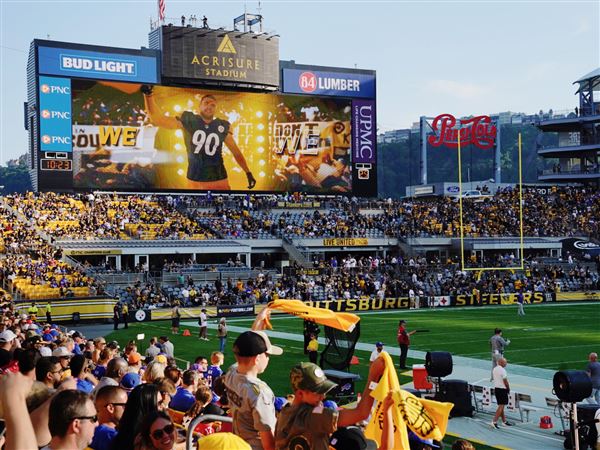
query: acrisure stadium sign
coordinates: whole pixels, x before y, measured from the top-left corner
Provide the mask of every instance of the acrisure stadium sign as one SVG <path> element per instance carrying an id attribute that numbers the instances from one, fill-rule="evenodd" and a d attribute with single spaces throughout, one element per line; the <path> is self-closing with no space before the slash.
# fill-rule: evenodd
<path id="1" fill-rule="evenodd" d="M 197 29 L 182 27 L 162 26 L 162 78 L 174 79 L 198 80 L 228 82 L 274 88 L 279 87 L 279 42 L 277 37 L 238 32 L 225 32 L 221 30 Z"/>

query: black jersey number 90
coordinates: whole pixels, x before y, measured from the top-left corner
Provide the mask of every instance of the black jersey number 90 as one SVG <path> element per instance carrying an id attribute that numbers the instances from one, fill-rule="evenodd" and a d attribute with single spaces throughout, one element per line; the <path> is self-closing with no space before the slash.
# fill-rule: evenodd
<path id="1" fill-rule="evenodd" d="M 203 130 L 198 130 L 194 132 L 192 138 L 192 142 L 195 146 L 194 153 L 197 154 L 203 151 L 206 155 L 210 156 L 214 156 L 220 146 L 220 140 L 219 135 L 215 133 L 211 133 L 207 135 Z"/>

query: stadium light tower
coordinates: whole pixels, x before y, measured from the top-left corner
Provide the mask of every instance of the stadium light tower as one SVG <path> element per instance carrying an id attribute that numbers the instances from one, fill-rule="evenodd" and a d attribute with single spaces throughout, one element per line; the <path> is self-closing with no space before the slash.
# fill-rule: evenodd
<path id="1" fill-rule="evenodd" d="M 233 19 L 233 29 L 237 31 L 252 32 L 252 26 L 258 24 L 259 26 L 259 32 L 262 33 L 263 31 L 263 17 L 260 13 L 260 1 L 259 4 L 259 13 L 257 14 L 247 13 L 245 10 L 243 14 Z"/>

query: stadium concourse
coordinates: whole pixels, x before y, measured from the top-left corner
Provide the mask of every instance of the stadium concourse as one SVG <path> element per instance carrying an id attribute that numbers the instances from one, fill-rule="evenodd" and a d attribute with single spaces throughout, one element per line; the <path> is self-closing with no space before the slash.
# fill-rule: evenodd
<path id="1" fill-rule="evenodd" d="M 0 295 L 2 303 L 0 330 L 0 400 L 6 425 L 6 449 L 18 449 L 71 444 L 72 448 L 143 448 L 155 436 L 175 435 L 170 423 L 175 423 L 180 437 L 189 431 L 189 421 L 204 415 L 211 421 L 194 428 L 200 447 L 208 435 L 231 431 L 226 392 L 235 388 L 229 377 L 222 378 L 223 352 L 231 352 L 233 338 L 211 353 L 185 360 L 176 359 L 171 337 L 183 327 L 196 331 L 198 316 L 189 312 L 206 308 L 217 313 L 235 305 L 257 311 L 271 300 L 294 298 L 326 304 L 385 304 L 407 311 L 468 303 L 480 308 L 492 303 L 514 303 L 521 293 L 531 302 L 597 299 L 600 286 L 598 254 L 566 250 L 562 257 L 546 253 L 542 244 L 553 245 L 571 236 L 595 244 L 600 236 L 600 194 L 587 188 L 556 187 L 548 197 L 531 190 L 524 191 L 524 236 L 532 244 L 523 255 L 498 244 L 519 234 L 519 217 L 513 206 L 518 200 L 515 190 L 505 187 L 484 202 L 465 201 L 465 235 L 471 239 L 492 242 L 497 250 L 470 252 L 466 264 L 511 270 L 462 271 L 460 254 L 450 248 L 430 253 L 417 245 L 420 239 L 457 239 L 460 233 L 459 207 L 452 198 L 361 200 L 347 197 L 316 199 L 300 196 L 234 196 L 209 194 L 204 196 L 28 193 L 3 196 L 0 200 Z M 509 366 L 510 381 L 531 393 L 527 421 L 499 435 L 478 417 L 451 420 L 446 445 L 460 436 L 501 448 L 532 449 L 558 448 L 563 440 L 535 428 L 550 392 L 551 371 Z M 106 317 L 121 323 L 138 320 L 136 312 L 145 312 L 144 318 L 170 318 L 169 328 L 144 343 L 106 339 L 113 325 L 93 329 L 72 320 L 91 319 L 78 311 L 96 302 L 111 305 Z M 475 384 L 489 378 L 489 362 L 456 356 L 454 376 Z M 212 334 L 242 333 L 249 329 L 225 322 L 208 324 Z M 256 349 L 245 349 L 254 356 L 264 354 L 270 346 L 259 333 Z M 150 433 L 151 421 L 164 420 L 162 431 Z M 305 337 L 271 333 L 272 338 L 298 340 Z M 267 431 L 274 422 L 275 410 L 266 412 Z M 253 327 L 263 329 L 265 316 L 259 313 Z M 154 322 L 135 325 L 154 333 Z M 281 397 L 274 403 L 278 410 L 291 399 Z M 427 444 L 413 439 L 411 448 L 427 448 Z M 72 403 L 69 417 L 56 412 Z M 155 416 L 158 409 L 169 413 L 169 417 Z M 310 252 L 310 244 L 319 241 L 318 250 Z M 258 255 L 259 264 L 252 264 L 254 249 Z M 358 342 L 358 351 L 373 343 Z M 80 398 L 71 393 L 72 388 L 84 393 Z M 243 436 L 248 431 L 238 426 L 235 431 Z M 420 359 L 425 355 L 411 351 L 411 356 Z M 397 348 L 390 347 L 392 357 L 398 354 Z M 287 379 L 289 367 L 280 376 Z"/>

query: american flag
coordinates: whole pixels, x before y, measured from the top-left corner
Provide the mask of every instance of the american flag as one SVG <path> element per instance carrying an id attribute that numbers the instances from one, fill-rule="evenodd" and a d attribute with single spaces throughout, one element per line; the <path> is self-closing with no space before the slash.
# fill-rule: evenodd
<path id="1" fill-rule="evenodd" d="M 160 21 L 164 21 L 165 17 L 165 4 L 166 0 L 158 0 L 159 18 Z"/>

